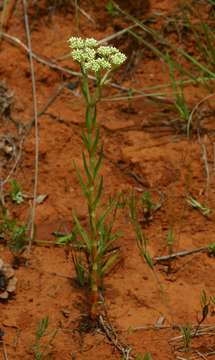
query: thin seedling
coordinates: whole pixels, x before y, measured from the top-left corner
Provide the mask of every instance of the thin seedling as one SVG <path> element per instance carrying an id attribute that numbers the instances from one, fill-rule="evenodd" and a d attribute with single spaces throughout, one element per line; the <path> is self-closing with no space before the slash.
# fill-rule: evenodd
<path id="1" fill-rule="evenodd" d="M 155 263 L 148 249 L 148 240 L 141 226 L 141 223 L 138 218 L 138 205 L 136 197 L 134 193 L 135 192 L 132 192 L 128 203 L 130 220 L 133 226 L 136 237 L 137 245 L 141 256 L 152 272 L 159 290 L 162 297 L 162 300 L 172 319 L 173 321 L 173 316 L 169 303 L 168 297 L 166 293 L 163 285 L 160 280 L 155 268 Z"/>
<path id="2" fill-rule="evenodd" d="M 214 257 L 215 255 L 215 243 L 212 243 L 208 245 L 208 255 L 212 257 Z"/>
<path id="3" fill-rule="evenodd" d="M 146 191 L 142 194 L 141 198 L 141 202 L 143 207 L 143 221 L 148 224 L 153 218 L 153 216 L 154 212 L 160 209 L 161 205 L 161 203 L 154 203 L 152 200 L 152 198 L 150 192 Z"/>
<path id="4" fill-rule="evenodd" d="M 141 225 L 138 218 L 137 207 L 137 200 L 135 194 L 132 192 L 129 203 L 129 213 L 131 222 L 135 231 L 137 244 L 141 255 L 145 260 L 149 267 L 153 270 L 154 270 L 154 264 L 151 256 L 148 250 L 148 240 L 146 236 L 142 230 Z"/>
<path id="5" fill-rule="evenodd" d="M 200 297 L 201 312 L 201 316 L 199 320 L 197 317 L 198 324 L 196 328 L 195 332 L 193 336 L 197 336 L 196 335 L 198 332 L 202 323 L 207 319 L 209 312 L 210 308 L 210 304 L 213 303 L 214 305 L 214 297 L 212 296 L 208 297 L 205 291 L 206 290 L 202 290 Z"/>
<path id="6" fill-rule="evenodd" d="M 189 118 L 190 115 L 190 111 L 185 98 L 183 81 L 181 80 L 178 84 L 177 82 L 175 74 L 175 68 L 174 63 L 170 56 L 168 54 L 167 61 L 169 67 L 170 77 L 173 92 L 174 98 L 175 107 L 179 114 L 179 119 L 187 125 Z"/>
<path id="7" fill-rule="evenodd" d="M 54 330 L 52 333 L 48 334 L 47 333 L 48 328 L 49 324 L 49 320 L 48 316 L 40 320 L 40 321 L 37 327 L 35 337 L 35 342 L 32 349 L 34 354 L 34 360 L 43 360 L 50 354 L 52 347 L 52 343 L 57 334 L 57 330 Z M 47 335 L 49 336 L 48 340 L 44 342 L 44 337 L 48 336 Z"/>
<path id="8" fill-rule="evenodd" d="M 181 333 L 182 334 L 183 346 L 184 351 L 188 353 L 191 351 L 192 335 L 192 333 L 193 329 L 191 325 L 187 324 L 180 327 Z"/>
<path id="9" fill-rule="evenodd" d="M 24 202 L 24 195 L 22 191 L 22 189 L 19 183 L 15 180 L 11 180 L 11 189 L 9 193 L 11 200 L 17 204 L 22 204 L 20 203 Z"/>
<path id="10" fill-rule="evenodd" d="M 18 224 L 16 220 L 12 218 L 9 217 L 8 214 L 3 214 L 0 223 L 0 241 L 7 244 L 14 257 L 17 257 L 22 254 L 22 253 L 26 248 L 28 244 L 29 240 L 27 234 L 27 229 L 26 225 L 20 224 Z"/>
<path id="11" fill-rule="evenodd" d="M 148 351 L 146 354 L 145 352 L 144 358 L 141 353 L 138 353 L 135 358 L 135 360 L 153 360 L 151 355 Z"/>
<path id="12" fill-rule="evenodd" d="M 173 253 L 173 246 L 175 242 L 175 238 L 173 229 L 174 228 L 170 227 L 167 234 L 166 240 L 168 251 L 168 255 L 170 256 L 168 262 L 167 274 L 170 274 L 172 271 L 172 261 L 171 256 Z"/>
<path id="13" fill-rule="evenodd" d="M 204 217 L 209 218 L 207 217 L 211 214 L 212 210 L 212 209 L 205 206 L 199 202 L 194 198 L 190 196 L 186 198 L 186 200 L 189 205 L 200 212 Z"/>

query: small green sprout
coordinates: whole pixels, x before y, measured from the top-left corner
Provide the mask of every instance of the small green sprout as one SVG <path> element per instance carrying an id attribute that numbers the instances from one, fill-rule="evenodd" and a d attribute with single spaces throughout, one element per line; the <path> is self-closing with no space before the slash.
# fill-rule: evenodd
<path id="1" fill-rule="evenodd" d="M 215 255 L 215 243 L 212 243 L 208 245 L 208 252 L 209 256 L 214 257 Z"/>
<path id="2" fill-rule="evenodd" d="M 202 319 L 200 321 L 201 324 L 206 318 L 208 314 L 209 310 L 210 298 L 208 301 L 207 296 L 206 291 L 202 290 L 200 301 L 202 310 Z"/>
<path id="3" fill-rule="evenodd" d="M 154 203 L 152 200 L 150 192 L 146 191 L 142 193 L 141 200 L 143 208 L 144 221 L 147 223 L 151 220 L 152 220 L 153 214 L 156 211 L 161 207 L 161 204 L 159 203 Z"/>
<path id="4" fill-rule="evenodd" d="M 12 253 L 17 256 L 17 255 L 21 254 L 24 249 L 25 249 L 29 242 L 29 240 L 27 234 L 27 229 L 26 225 L 19 224 L 18 225 L 16 220 L 12 219 L 5 215 L 0 223 L 0 240 L 2 240 L 7 243 Z"/>
<path id="5" fill-rule="evenodd" d="M 24 248 L 25 249 L 29 243 L 29 239 L 27 235 L 27 229 L 26 225 L 15 225 L 12 230 L 11 234 L 11 238 L 9 241 L 9 245 L 11 252 L 17 255 L 23 252 Z"/>
<path id="6" fill-rule="evenodd" d="M 203 216 L 208 217 L 210 214 L 212 210 L 210 208 L 206 207 L 197 201 L 197 200 L 190 196 L 190 197 L 187 198 L 187 203 L 195 209 L 199 211 Z"/>
<path id="7" fill-rule="evenodd" d="M 136 234 L 136 239 L 140 254 L 143 258 L 148 266 L 153 270 L 154 268 L 154 263 L 152 258 L 149 252 L 147 247 L 148 243 L 148 239 L 147 239 L 145 234 L 142 229 L 140 222 L 138 218 L 137 207 L 137 201 L 136 197 L 134 193 L 132 193 L 130 197 L 129 204 L 128 203 L 129 209 L 129 213 L 131 222 L 133 226 L 134 230 Z"/>
<path id="8" fill-rule="evenodd" d="M 198 326 L 197 326 L 194 334 L 193 337 L 195 337 L 198 332 L 199 329 L 201 324 L 205 321 L 209 313 L 210 303 L 213 302 L 212 299 L 214 297 L 208 297 L 205 291 L 206 290 L 202 290 L 200 297 L 201 311 L 201 317 L 202 318 L 198 319 Z"/>
<path id="9" fill-rule="evenodd" d="M 185 122 L 187 124 L 189 120 L 190 115 L 190 111 L 187 104 L 184 93 L 184 87 L 182 79 L 179 83 L 178 83 L 176 79 L 174 71 L 175 71 L 174 66 L 175 68 L 174 62 L 171 57 L 168 54 L 166 58 L 169 66 L 171 84 L 175 101 L 175 107 L 179 114 L 181 120 Z"/>
<path id="10" fill-rule="evenodd" d="M 168 249 L 168 253 L 170 256 L 173 252 L 173 247 L 175 240 L 174 232 L 172 227 L 171 226 L 168 230 L 167 237 L 166 236 L 166 241 Z M 172 264 L 171 257 L 168 262 L 167 274 L 170 274 L 172 271 Z"/>
<path id="11" fill-rule="evenodd" d="M 192 326 L 188 325 L 183 325 L 185 326 L 181 326 L 181 331 L 183 339 L 184 349 L 185 352 L 189 352 L 191 348 L 192 334 L 193 329 Z"/>
<path id="12" fill-rule="evenodd" d="M 106 5 L 106 7 L 105 5 L 107 11 L 110 15 L 114 17 L 115 16 L 116 16 L 118 12 L 117 11 L 112 1 L 109 1 Z"/>
<path id="13" fill-rule="evenodd" d="M 153 360 L 151 355 L 152 354 L 148 352 L 146 353 L 145 354 L 143 360 Z"/>
<path id="14" fill-rule="evenodd" d="M 17 181 L 16 180 L 12 180 L 11 183 L 11 187 L 10 196 L 12 201 L 18 204 L 22 204 L 20 203 L 24 202 L 24 198 L 23 193 L 21 187 Z"/>
<path id="15" fill-rule="evenodd" d="M 49 324 L 49 320 L 48 316 L 40 320 L 40 321 L 36 330 L 35 338 L 35 342 L 33 346 L 34 360 L 42 360 L 46 358 L 50 354 L 52 346 L 52 343 L 57 334 L 57 330 L 55 330 L 51 333 L 47 335 L 47 332 Z M 42 341 L 43 338 L 47 336 L 48 335 L 48 339 L 46 342 Z"/>

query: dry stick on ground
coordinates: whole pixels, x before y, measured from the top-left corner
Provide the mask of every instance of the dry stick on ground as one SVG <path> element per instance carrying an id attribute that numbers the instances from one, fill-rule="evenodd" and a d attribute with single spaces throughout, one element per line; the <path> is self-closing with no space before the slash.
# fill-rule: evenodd
<path id="1" fill-rule="evenodd" d="M 29 56 L 30 66 L 32 85 L 33 107 L 34 116 L 35 130 L 35 165 L 34 184 L 33 195 L 32 210 L 31 217 L 29 223 L 30 236 L 29 247 L 29 251 L 30 251 L 34 235 L 34 226 L 37 201 L 36 203 L 38 182 L 39 158 L 39 142 L 38 121 L 37 98 L 36 89 L 36 85 L 34 67 L 33 57 L 32 53 L 31 36 L 30 32 L 28 16 L 28 12 L 26 0 L 22 0 L 23 4 L 24 16 L 25 27 L 28 46 L 28 50 Z"/>
<path id="2" fill-rule="evenodd" d="M 189 118 L 187 124 L 187 135 L 189 138 L 190 133 L 190 129 L 192 124 L 194 114 L 198 109 L 200 105 L 209 99 L 215 96 L 215 93 L 211 94 L 210 94 L 205 97 L 198 102 L 193 108 L 189 116 Z M 199 128 L 199 123 L 198 126 Z"/>
<path id="3" fill-rule="evenodd" d="M 201 140 L 200 134 L 198 134 L 198 137 L 200 145 L 202 149 L 202 159 L 205 167 L 206 179 L 206 184 L 205 189 L 206 197 L 208 198 L 210 186 L 210 172 L 208 162 L 207 150 L 205 145 Z"/>
<path id="4" fill-rule="evenodd" d="M 195 254 L 201 252 L 208 252 L 208 247 L 200 247 L 200 248 L 184 251 L 179 252 L 168 255 L 156 257 L 153 260 L 156 262 L 161 262 L 163 261 L 176 259 L 178 257 L 183 257 L 189 255 Z"/>
<path id="5" fill-rule="evenodd" d="M 77 8 L 78 11 L 90 21 L 94 24 L 96 23 L 94 19 L 86 12 L 78 5 L 78 1 L 76 0 L 71 0 L 72 3 L 75 8 Z"/>
<path id="6" fill-rule="evenodd" d="M 200 124 L 197 124 L 198 126 L 197 130 L 198 134 L 198 140 L 200 145 L 202 149 L 202 159 L 204 163 L 205 167 L 206 177 L 206 196 L 208 197 L 210 186 L 210 173 L 207 156 L 207 152 L 205 144 L 201 141 L 200 130 Z M 192 124 L 193 118 L 194 113 L 198 110 L 199 106 L 206 101 L 215 96 L 214 92 L 213 94 L 208 95 L 199 101 L 194 107 L 191 112 L 188 120 L 187 129 L 187 135 L 189 138 L 191 125 Z"/>
<path id="7" fill-rule="evenodd" d="M 109 322 L 108 324 L 107 322 L 103 317 L 101 314 L 99 317 L 99 324 L 101 328 L 101 329 L 114 346 L 120 353 L 123 357 L 124 360 L 130 360 L 134 359 L 134 357 L 130 355 L 130 353 L 132 349 L 127 345 L 122 344 L 118 339 L 116 333 Z"/>

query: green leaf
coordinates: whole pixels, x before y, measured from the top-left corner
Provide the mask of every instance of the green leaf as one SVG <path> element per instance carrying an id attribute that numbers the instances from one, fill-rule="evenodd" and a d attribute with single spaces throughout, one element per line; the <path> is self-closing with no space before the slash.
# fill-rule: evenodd
<path id="1" fill-rule="evenodd" d="M 45 334 L 46 331 L 48 327 L 49 321 L 49 317 L 48 316 L 44 318 L 39 322 L 39 323 L 36 333 L 36 337 L 37 341 L 42 338 Z"/>
<path id="2" fill-rule="evenodd" d="M 195 199 L 191 197 L 189 197 L 186 199 L 189 205 L 198 210 L 202 213 L 202 215 L 207 217 L 211 212 L 211 209 L 206 207 L 205 207 Z"/>
<path id="3" fill-rule="evenodd" d="M 151 355 L 152 354 L 148 352 L 146 353 L 145 354 L 143 360 L 153 360 Z"/>
<path id="4" fill-rule="evenodd" d="M 76 238 L 74 233 L 73 232 L 70 234 L 66 235 L 58 237 L 58 238 L 55 243 L 58 245 L 65 245 L 72 241 L 74 241 Z"/>
<path id="5" fill-rule="evenodd" d="M 105 263 L 102 268 L 102 275 L 105 275 L 112 267 L 118 258 L 118 254 L 114 254 L 112 255 L 111 255 Z"/>
<path id="6" fill-rule="evenodd" d="M 77 231 L 78 231 L 87 247 L 89 253 L 90 253 L 92 245 L 87 233 L 80 223 L 78 219 L 74 213 L 73 212 L 73 217 L 75 221 L 77 227 Z"/>
<path id="7" fill-rule="evenodd" d="M 99 140 L 99 136 L 100 132 L 98 127 L 96 130 L 96 132 L 94 142 L 93 142 L 91 150 L 92 155 L 94 155 L 97 149 Z"/>
<path id="8" fill-rule="evenodd" d="M 85 172 L 87 176 L 89 184 L 90 183 L 92 183 L 92 178 L 89 168 L 87 164 L 87 161 L 84 153 L 82 153 L 82 157 L 84 166 Z"/>
<path id="9" fill-rule="evenodd" d="M 215 243 L 212 243 L 208 245 L 208 251 L 209 255 L 214 256 L 215 256 Z"/>
<path id="10" fill-rule="evenodd" d="M 113 208 L 116 203 L 116 200 L 111 200 L 110 204 L 106 207 L 105 211 L 102 213 L 97 222 L 96 227 L 97 231 L 100 232 L 104 224 L 106 218 Z"/>
<path id="11" fill-rule="evenodd" d="M 29 242 L 29 238 L 27 236 L 27 229 L 25 225 L 21 225 L 23 226 L 16 226 L 11 229 L 11 237 L 9 242 L 9 246 L 12 252 L 17 253 L 18 253 L 25 249 Z"/>
<path id="12" fill-rule="evenodd" d="M 88 138 L 82 129 L 82 139 L 85 146 L 88 152 L 90 152 L 90 143 Z"/>
<path id="13" fill-rule="evenodd" d="M 193 64 L 195 65 L 205 73 L 209 75 L 211 78 L 215 78 L 215 72 L 213 72 L 205 66 L 201 64 L 198 60 L 189 54 L 181 48 L 178 48 L 178 52 L 184 56 L 186 58 Z"/>
<path id="14" fill-rule="evenodd" d="M 82 264 L 81 258 L 79 257 L 74 253 L 73 252 L 72 257 L 75 268 L 76 273 L 78 281 L 81 287 L 83 287 L 85 284 L 86 283 L 85 270 L 84 266 Z"/>
<path id="15" fill-rule="evenodd" d="M 152 259 L 148 251 L 144 251 L 144 253 L 143 254 L 146 261 L 146 262 L 153 271 L 154 268 L 154 264 Z"/>
<path id="16" fill-rule="evenodd" d="M 103 157 L 103 148 L 101 148 L 98 160 L 95 166 L 93 175 L 94 179 L 95 179 L 97 175 L 100 168 Z"/>
<path id="17" fill-rule="evenodd" d="M 105 7 L 107 11 L 111 16 L 115 16 L 117 13 L 117 12 L 113 3 L 111 2 L 113 1 L 109 1 L 106 5 Z"/>
<path id="18" fill-rule="evenodd" d="M 94 201 L 92 206 L 94 210 L 96 208 L 101 196 L 103 188 L 103 177 L 101 177 L 100 180 L 97 192 L 96 197 Z"/>
<path id="19" fill-rule="evenodd" d="M 20 204 L 25 201 L 24 200 L 23 194 L 21 188 L 21 187 L 16 180 L 12 180 L 11 182 L 11 186 L 12 188 L 10 192 L 10 196 L 13 202 L 18 203 L 16 204 Z"/>
<path id="20" fill-rule="evenodd" d="M 172 246 L 174 242 L 174 234 L 172 226 L 168 231 L 167 238 L 167 244 L 168 246 Z"/>
<path id="21" fill-rule="evenodd" d="M 74 164 L 75 169 L 78 177 L 79 181 L 80 184 L 84 195 L 87 199 L 89 198 L 89 194 L 87 188 L 85 184 L 82 176 L 80 171 L 78 167 L 77 167 L 75 162 L 73 162 Z"/>
<path id="22" fill-rule="evenodd" d="M 88 132 L 90 132 L 91 134 L 92 129 L 92 125 L 91 112 L 91 108 L 88 104 L 86 111 L 86 125 Z"/>

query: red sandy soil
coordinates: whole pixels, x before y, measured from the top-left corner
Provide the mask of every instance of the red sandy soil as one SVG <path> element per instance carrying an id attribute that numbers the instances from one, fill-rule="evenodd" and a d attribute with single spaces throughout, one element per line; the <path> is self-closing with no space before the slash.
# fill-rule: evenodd
<path id="1" fill-rule="evenodd" d="M 9 359 L 34 359 L 32 348 L 38 323 L 44 317 L 49 316 L 49 332 L 58 330 L 47 359 L 59 360 L 80 359 L 121 359 L 121 355 L 101 330 L 86 332 L 84 324 L 80 325 L 80 319 L 87 311 L 85 294 L 74 282 L 75 274 L 69 249 L 52 246 L 54 239 L 51 233 L 57 230 L 71 229 L 72 209 L 76 209 L 78 216 L 84 221 L 86 217 L 86 208 L 73 165 L 74 159 L 81 167 L 81 132 L 84 116 L 84 107 L 79 86 L 74 91 L 64 88 L 55 101 L 39 119 L 40 156 L 38 194 L 48 194 L 47 200 L 37 206 L 36 221 L 36 240 L 52 241 L 50 246 L 34 246 L 25 266 L 21 266 L 15 271 L 18 281 L 16 294 L 10 301 L 0 304 L 0 328 L 5 332 L 4 343 Z M 179 129 L 172 126 L 170 120 L 172 115 L 165 111 L 165 105 L 142 98 L 129 101 L 105 101 L 99 104 L 98 114 L 105 157 L 102 170 L 105 184 L 105 199 L 121 190 L 126 191 L 135 188 L 137 192 L 150 191 L 154 201 L 158 201 L 160 193 L 165 201 L 144 230 L 149 240 L 149 250 L 152 257 L 167 254 L 166 239 L 168 229 L 173 226 L 176 238 L 174 252 L 204 246 L 215 241 L 214 222 L 214 212 L 208 219 L 185 203 L 188 192 L 213 210 L 215 206 L 213 136 L 206 134 L 202 140 L 206 148 L 211 176 L 209 190 L 206 195 L 206 177 L 201 145 L 195 135 L 190 139 Z M 176 344 L 169 341 L 180 334 L 179 325 L 196 324 L 201 315 L 200 296 L 203 288 L 209 296 L 214 294 L 214 259 L 203 253 L 179 259 L 173 263 L 173 272 L 168 276 L 165 265 L 156 265 L 156 273 L 163 288 L 162 292 L 154 275 L 140 256 L 127 210 L 121 210 L 115 227 L 124 233 L 118 241 L 122 260 L 105 279 L 105 303 L 109 320 L 117 334 L 118 340 L 132 347 L 132 354 L 151 352 L 154 360 L 174 360 L 178 354 L 187 359 L 186 353 L 178 353 Z M 68 53 L 67 39 L 72 35 L 77 35 L 74 7 L 70 5 L 48 8 L 51 1 L 36 1 L 30 7 L 30 20 L 33 52 L 47 59 L 58 59 Z M 14 93 L 12 117 L 25 124 L 32 118 L 32 103 L 31 78 L 28 57 L 23 49 L 3 39 L 0 51 L 0 66 L 1 78 Z M 139 55 L 129 69 L 121 69 L 114 80 L 122 86 L 139 89 L 148 85 L 156 85 L 168 80 L 161 61 L 137 50 Z M 105 10 L 105 1 L 92 1 L 80 1 L 81 7 L 93 18 L 93 23 L 80 14 L 80 35 L 102 39 L 120 29 L 120 20 L 112 19 Z M 34 61 L 39 111 L 55 93 L 63 81 L 74 83 L 77 78 Z M 34 131 L 33 127 L 23 145 L 21 158 L 12 177 L 17 179 L 26 193 L 32 193 L 34 174 Z M 156 12 L 161 12 L 163 17 L 176 14 L 181 2 L 171 0 L 153 1 L 150 5 L 140 1 L 134 7 L 131 1 L 120 1 L 119 4 L 135 16 L 147 17 Z M 8 24 L 8 33 L 26 43 L 22 4 L 20 0 Z M 215 335 L 194 338 L 193 349 L 203 354 L 215 350 Z M 10 206 L 11 215 L 23 221 L 28 221 L 29 204 L 26 200 L 24 204 Z M 2 118 L 0 136 L 8 134 L 15 136 L 18 149 L 20 137 L 11 121 Z M 116 45 L 131 56 L 132 41 L 125 36 Z M 14 159 L 9 161 L 1 155 L 4 163 L 1 169 L 1 178 L 5 178 L 12 167 Z M 0 258 L 11 263 L 13 257 L 5 245 L 0 245 Z M 204 94 L 194 87 L 187 97 L 195 104 L 196 98 L 201 98 Z M 68 58 L 57 63 L 77 72 L 79 68 Z M 214 311 L 210 311 L 204 324 L 214 324 Z M 164 328 L 159 330 L 154 327 L 160 317 L 164 317 Z M 117 91 L 107 87 L 104 92 L 106 97 Z M 207 119 L 207 124 L 211 129 L 213 117 Z M 202 359 L 194 350 L 192 356 Z M 215 359 L 215 355 L 210 355 L 209 359 Z"/>

